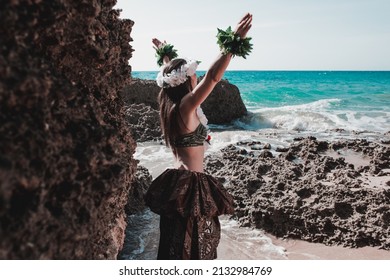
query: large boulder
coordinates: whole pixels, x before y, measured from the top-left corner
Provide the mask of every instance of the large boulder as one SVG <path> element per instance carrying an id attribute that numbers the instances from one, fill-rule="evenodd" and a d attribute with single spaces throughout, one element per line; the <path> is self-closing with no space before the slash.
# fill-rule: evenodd
<path id="1" fill-rule="evenodd" d="M 135 145 L 124 117 L 124 107 L 118 95 L 123 86 L 129 82 L 131 69 L 128 63 L 132 51 L 130 33 L 133 23 L 129 20 L 120 20 L 118 11 L 112 9 L 116 0 L 106 0 L 74 1 L 70 0 L 33 1 L 20 1 L 4 0 L 0 6 L 0 36 L 1 40 L 0 63 L 0 259 L 115 259 L 123 243 L 126 224 L 124 208 L 127 202 L 130 183 L 134 173 L 136 164 L 132 157 Z"/>
<path id="2" fill-rule="evenodd" d="M 244 104 L 239 91 L 238 87 L 230 83 L 226 80 L 221 80 L 215 87 L 210 95 L 202 105 L 203 110 L 209 120 L 210 123 L 215 124 L 226 124 L 247 114 L 247 110 Z"/>
<path id="3" fill-rule="evenodd" d="M 160 91 L 160 89 L 154 80 L 147 80 L 132 78 L 130 84 L 123 88 L 120 94 L 123 100 L 127 105 L 136 104 L 144 104 L 151 107 L 152 109 L 157 110 L 159 109 L 158 99 L 158 95 Z"/>

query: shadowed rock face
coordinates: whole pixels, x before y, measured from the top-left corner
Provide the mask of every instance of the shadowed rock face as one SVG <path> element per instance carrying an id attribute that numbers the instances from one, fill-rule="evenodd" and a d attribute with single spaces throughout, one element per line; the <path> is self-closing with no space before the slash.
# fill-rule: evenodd
<path id="1" fill-rule="evenodd" d="M 118 19 L 119 12 L 112 9 L 116 2 L 112 0 L 58 0 L 44 1 L 36 0 L 24 1 L 8 0 L 0 3 L 0 196 L 0 259 L 114 259 L 123 243 L 125 225 L 124 210 L 131 179 L 135 171 L 135 163 L 132 157 L 135 148 L 135 144 L 125 123 L 122 105 L 117 93 L 129 82 L 131 68 L 127 64 L 133 50 L 129 44 L 132 21 Z"/>

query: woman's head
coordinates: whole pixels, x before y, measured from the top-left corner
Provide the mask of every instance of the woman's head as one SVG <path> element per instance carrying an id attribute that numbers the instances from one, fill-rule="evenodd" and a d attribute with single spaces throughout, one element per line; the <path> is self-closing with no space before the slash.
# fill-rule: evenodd
<path id="1" fill-rule="evenodd" d="M 191 91 L 196 85 L 196 69 L 198 65 L 198 61 L 187 60 L 179 58 L 178 59 L 174 59 L 167 63 L 158 74 L 156 79 L 157 83 L 175 103 L 179 101 L 186 94 Z"/>
<path id="2" fill-rule="evenodd" d="M 168 98 L 172 100 L 172 102 L 176 103 L 180 102 L 185 95 L 193 90 L 191 76 L 189 76 L 185 73 L 180 73 L 182 69 L 187 63 L 186 59 L 182 59 L 178 58 L 180 59 L 175 59 L 169 62 L 164 68 L 162 72 L 164 76 L 168 77 L 164 80 L 165 85 L 163 89 Z"/>

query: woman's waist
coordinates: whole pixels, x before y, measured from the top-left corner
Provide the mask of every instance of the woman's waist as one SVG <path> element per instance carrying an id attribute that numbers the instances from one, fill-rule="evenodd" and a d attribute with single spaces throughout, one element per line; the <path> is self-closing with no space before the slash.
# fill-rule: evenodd
<path id="1" fill-rule="evenodd" d="M 199 172 L 203 172 L 204 160 L 204 154 L 198 155 L 183 155 L 177 154 L 176 156 L 174 168 L 177 169 L 193 171 Z"/>
<path id="2" fill-rule="evenodd" d="M 203 173 L 204 171 L 203 165 L 203 161 L 201 162 L 187 162 L 179 160 L 177 160 L 174 165 L 174 167 L 175 169 L 192 171 L 197 172 Z"/>
<path id="3" fill-rule="evenodd" d="M 203 163 L 205 153 L 205 149 L 204 146 L 198 146 L 196 147 L 176 148 L 175 147 L 175 152 L 176 158 L 183 161 L 187 163 L 192 162 L 201 162 Z"/>

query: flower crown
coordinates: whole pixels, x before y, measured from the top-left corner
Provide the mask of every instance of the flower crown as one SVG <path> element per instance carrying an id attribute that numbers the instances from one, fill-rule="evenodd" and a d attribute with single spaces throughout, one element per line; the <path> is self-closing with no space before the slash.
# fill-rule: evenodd
<path id="1" fill-rule="evenodd" d="M 175 87 L 187 81 L 187 77 L 194 75 L 198 66 L 200 62 L 201 61 L 189 60 L 186 59 L 186 64 L 182 65 L 179 69 L 175 69 L 171 71 L 171 72 L 167 74 L 163 74 L 164 67 L 161 67 L 160 71 L 157 76 L 156 81 L 159 87 L 164 88 Z"/>

